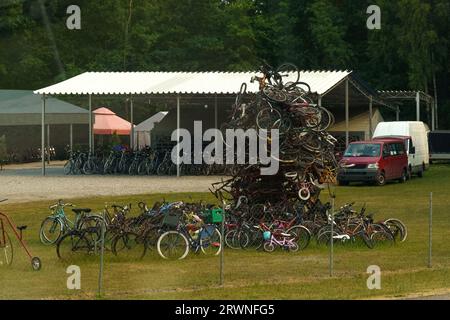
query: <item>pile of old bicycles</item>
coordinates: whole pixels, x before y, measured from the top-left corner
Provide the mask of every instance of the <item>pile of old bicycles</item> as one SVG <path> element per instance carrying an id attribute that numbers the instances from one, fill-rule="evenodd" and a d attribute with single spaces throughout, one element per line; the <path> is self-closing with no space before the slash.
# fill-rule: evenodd
<path id="1" fill-rule="evenodd" d="M 266 140 L 261 145 L 265 147 L 271 161 L 277 161 L 279 166 L 276 175 L 262 175 L 260 170 L 268 165 L 258 159 L 252 163 L 248 161 L 244 164 L 235 164 L 231 171 L 231 178 L 213 184 L 215 196 L 220 194 L 226 199 L 231 201 L 244 195 L 252 204 L 258 204 L 270 198 L 273 203 L 283 202 L 287 196 L 292 202 L 299 200 L 306 201 L 312 196 L 317 195 L 330 184 L 335 183 L 338 164 L 335 157 L 335 149 L 336 139 L 326 131 L 334 122 L 334 117 L 328 110 L 316 102 L 317 98 L 307 83 L 300 81 L 300 72 L 295 65 L 287 63 L 275 69 L 265 63 L 260 69 L 262 75 L 254 77 L 251 81 L 259 81 L 259 92 L 252 94 L 247 94 L 247 84 L 243 83 L 233 105 L 229 119 L 221 127 L 224 137 L 229 129 L 255 130 L 258 134 L 260 140 Z M 272 152 L 272 146 L 278 142 L 278 152 Z M 246 161 L 250 159 L 247 148 L 244 148 Z M 234 152 L 236 160 L 243 155 L 238 154 L 239 149 Z"/>

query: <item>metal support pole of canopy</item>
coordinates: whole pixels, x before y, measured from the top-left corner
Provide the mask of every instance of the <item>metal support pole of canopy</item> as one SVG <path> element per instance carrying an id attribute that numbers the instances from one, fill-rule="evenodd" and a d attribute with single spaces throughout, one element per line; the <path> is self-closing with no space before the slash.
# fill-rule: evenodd
<path id="1" fill-rule="evenodd" d="M 90 93 L 89 95 L 89 148 L 90 152 L 93 152 L 93 123 L 92 106 L 92 97 Z"/>
<path id="2" fill-rule="evenodd" d="M 133 150 L 135 149 L 134 138 L 134 109 L 133 98 L 131 95 L 130 100 L 130 120 L 131 124 L 130 137 L 130 146 Z"/>
<path id="3" fill-rule="evenodd" d="M 179 147 L 180 133 L 179 135 L 180 123 L 180 96 L 177 96 L 177 133 L 177 157 L 179 157 L 179 151 L 180 153 Z M 180 177 L 180 164 L 181 163 L 177 162 L 177 177 Z"/>
<path id="4" fill-rule="evenodd" d="M 217 94 L 215 95 L 214 108 L 214 123 L 215 129 L 218 129 L 218 105 Z"/>
<path id="5" fill-rule="evenodd" d="M 373 98 L 374 97 L 370 96 L 369 103 L 369 139 L 371 139 L 373 135 L 373 102 Z"/>
<path id="6" fill-rule="evenodd" d="M 349 82 L 348 77 L 345 82 L 345 134 L 346 148 L 349 144 Z"/>
<path id="7" fill-rule="evenodd" d="M 420 92 L 417 92 L 416 95 L 416 121 L 420 121 Z"/>
<path id="8" fill-rule="evenodd" d="M 46 98 L 45 93 L 42 97 L 42 105 L 41 124 L 41 151 L 42 171 L 42 175 L 45 176 L 46 174 L 45 154 L 45 122 L 46 102 Z"/>
<path id="9" fill-rule="evenodd" d="M 70 151 L 72 154 L 73 150 L 73 124 L 70 124 L 69 132 L 70 130 L 69 137 L 69 141 Z"/>

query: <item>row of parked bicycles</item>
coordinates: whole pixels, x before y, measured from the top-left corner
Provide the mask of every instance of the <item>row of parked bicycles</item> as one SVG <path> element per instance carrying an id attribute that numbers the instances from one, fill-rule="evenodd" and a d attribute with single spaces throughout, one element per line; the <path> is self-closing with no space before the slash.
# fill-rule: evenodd
<path id="1" fill-rule="evenodd" d="M 371 249 L 380 246 L 391 246 L 395 243 L 405 241 L 407 237 L 407 228 L 400 220 L 393 218 L 382 221 L 375 221 L 372 214 L 367 214 L 364 206 L 359 212 L 353 208 L 353 203 L 344 205 L 332 214 L 330 203 L 322 204 L 321 200 L 311 199 L 307 201 L 301 201 L 293 204 L 288 202 L 257 204 L 250 206 L 245 203 L 239 205 L 230 214 L 224 239 L 227 246 L 233 249 L 263 249 L 270 252 L 279 247 L 291 251 L 305 250 L 313 239 L 319 245 L 339 244 L 346 245 L 366 246 Z"/>
<path id="2" fill-rule="evenodd" d="M 148 147 L 135 151 L 127 149 L 119 150 L 112 150 L 108 153 L 98 152 L 96 153 L 77 151 L 70 152 L 69 159 L 64 166 L 64 173 L 67 175 L 77 175 L 82 174 L 86 175 L 99 174 L 117 174 L 140 175 L 177 175 L 177 168 L 171 158 L 171 149 L 154 149 Z M 200 164 L 180 164 L 180 175 L 229 175 L 232 166 L 224 164 L 215 164 L 209 165 L 204 163 Z"/>
<path id="3" fill-rule="evenodd" d="M 407 228 L 398 218 L 375 222 L 372 214 L 366 214 L 364 208 L 357 212 L 351 204 L 346 204 L 332 214 L 330 203 L 322 204 L 319 200 L 295 203 L 261 204 L 250 205 L 245 197 L 241 197 L 235 203 L 227 205 L 223 208 L 201 202 L 195 203 L 162 201 L 154 204 L 150 209 L 145 202 L 138 203 L 139 215 L 131 214 L 131 205 L 106 205 L 101 212 L 95 213 L 89 208 L 76 208 L 73 204 L 60 201 L 50 207 L 51 213 L 41 224 L 40 233 L 40 241 L 47 245 L 55 244 L 57 256 L 62 260 L 69 262 L 98 253 L 102 247 L 116 256 L 127 259 L 142 259 L 149 251 L 157 252 L 163 259 L 183 259 L 191 252 L 217 255 L 221 252 L 223 243 L 230 249 L 261 250 L 273 253 L 277 248 L 292 252 L 306 249 L 314 238 L 317 245 L 338 244 L 362 245 L 372 249 L 381 246 L 391 246 L 395 243 L 405 241 L 407 237 Z M 70 206 L 75 215 L 74 221 L 70 220 L 65 212 Z M 221 223 L 224 217 L 224 236 L 222 241 Z"/>
<path id="4" fill-rule="evenodd" d="M 155 203 L 151 209 L 143 202 L 138 203 L 139 215 L 130 216 L 131 205 L 106 205 L 103 211 L 94 214 L 90 208 L 76 208 L 72 203 L 65 203 L 61 200 L 50 207 L 51 213 L 41 224 L 40 233 L 40 241 L 47 245 L 55 244 L 57 255 L 62 261 L 77 261 L 82 256 L 88 256 L 97 253 L 102 246 L 107 250 L 118 256 L 134 259 L 142 259 L 149 250 L 156 250 L 163 259 L 184 259 L 190 251 L 199 252 L 206 254 L 216 255 L 220 253 L 222 240 L 217 225 L 213 223 L 212 214 L 216 216 L 221 209 L 201 203 L 195 204 L 180 202 L 170 202 Z M 67 207 L 72 207 L 75 217 L 74 221 L 70 220 L 66 213 Z"/>

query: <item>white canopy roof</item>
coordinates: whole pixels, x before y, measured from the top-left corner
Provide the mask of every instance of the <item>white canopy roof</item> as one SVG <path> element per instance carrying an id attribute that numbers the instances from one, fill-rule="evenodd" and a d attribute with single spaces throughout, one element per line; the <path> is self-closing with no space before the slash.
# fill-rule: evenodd
<path id="1" fill-rule="evenodd" d="M 242 83 L 247 82 L 247 92 L 258 92 L 258 83 L 250 83 L 250 79 L 259 72 L 87 72 L 51 86 L 34 91 L 35 94 L 63 95 L 68 94 L 94 94 L 98 95 L 109 94 L 123 95 L 132 94 L 234 94 L 238 92 Z M 313 93 L 323 94 L 327 92 L 353 72 L 349 71 L 301 71 L 300 80 L 309 84 Z"/>

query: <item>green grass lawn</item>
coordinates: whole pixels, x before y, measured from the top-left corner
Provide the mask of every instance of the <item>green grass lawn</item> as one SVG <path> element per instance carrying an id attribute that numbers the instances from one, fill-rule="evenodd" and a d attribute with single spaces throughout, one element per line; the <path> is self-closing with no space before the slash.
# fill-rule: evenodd
<path id="1" fill-rule="evenodd" d="M 336 187 L 336 206 L 356 200 L 356 208 L 366 203 L 368 212 L 375 212 L 375 220 L 393 217 L 401 219 L 408 227 L 408 240 L 391 248 L 373 249 L 353 247 L 337 247 L 335 251 L 334 277 L 328 277 L 328 248 L 312 245 L 302 252 L 293 254 L 279 251 L 272 254 L 262 252 L 225 250 L 225 287 L 219 287 L 219 258 L 192 254 L 184 261 L 164 261 L 152 252 L 140 262 L 128 261 L 109 255 L 105 258 L 104 298 L 109 299 L 336 299 L 360 299 L 378 297 L 400 297 L 414 293 L 450 291 L 450 246 L 447 241 L 450 234 L 450 166 L 437 165 L 428 170 L 423 179 L 415 178 L 405 184 L 391 183 L 384 187 L 364 186 Z M 23 204 L 1 204 L 2 211 L 9 213 L 16 223 L 29 225 L 25 235 L 33 253 L 42 258 L 43 268 L 38 272 L 33 271 L 22 249 L 15 245 L 15 261 L 11 267 L 0 267 L 0 299 L 87 299 L 96 298 L 99 266 L 99 258 L 91 258 L 77 263 L 81 268 L 81 290 L 68 290 L 66 286 L 67 277 L 65 265 L 57 259 L 55 248 L 42 245 L 38 239 L 38 230 L 41 222 L 48 213 L 48 202 L 35 202 Z M 70 200 L 80 207 L 86 206 L 100 211 L 105 203 L 136 203 L 144 199 L 149 205 L 165 196 L 166 200 L 199 200 L 216 201 L 211 195 L 204 193 L 193 193 L 190 199 L 188 194 L 172 194 L 160 195 L 88 198 Z M 433 192 L 434 207 L 433 244 L 433 269 L 427 269 L 429 192 Z M 366 270 L 369 265 L 378 265 L 382 271 L 381 290 L 368 290 L 366 285 L 367 275 Z"/>

